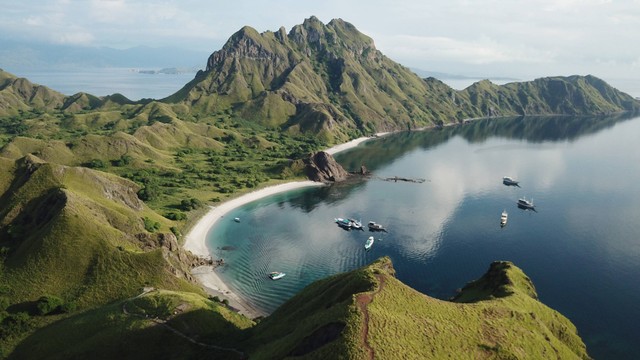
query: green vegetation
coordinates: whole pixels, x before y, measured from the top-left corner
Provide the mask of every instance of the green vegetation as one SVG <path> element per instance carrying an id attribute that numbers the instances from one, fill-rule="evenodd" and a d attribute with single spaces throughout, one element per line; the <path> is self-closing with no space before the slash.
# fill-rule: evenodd
<path id="1" fill-rule="evenodd" d="M 333 276 L 310 285 L 283 305 L 274 313 L 257 324 L 235 313 L 219 303 L 192 293 L 156 290 L 119 302 L 61 320 L 36 332 L 16 348 L 13 358 L 42 358 L 46 354 L 55 354 L 46 358 L 77 358 L 90 356 L 94 358 L 187 358 L 206 355 L 226 359 L 248 357 L 254 359 L 270 359 L 297 356 L 306 359 L 344 358 L 365 359 L 374 354 L 375 358 L 394 359 L 452 358 L 461 359 L 492 358 L 536 358 L 589 359 L 584 346 L 570 321 L 538 301 L 532 284 L 520 269 L 507 262 L 495 262 L 483 277 L 465 287 L 459 296 L 468 299 L 482 293 L 473 303 L 463 303 L 438 300 L 419 293 L 396 280 L 389 258 L 382 258 L 370 265 L 354 271 Z M 187 337 L 199 343 L 188 342 Z"/>

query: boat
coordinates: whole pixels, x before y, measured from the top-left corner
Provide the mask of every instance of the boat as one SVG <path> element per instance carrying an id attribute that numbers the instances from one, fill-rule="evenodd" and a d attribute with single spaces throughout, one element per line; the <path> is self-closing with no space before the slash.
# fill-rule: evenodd
<path id="1" fill-rule="evenodd" d="M 286 274 L 282 272 L 272 272 L 269 274 L 269 278 L 273 280 L 277 280 L 283 278 Z"/>
<path id="2" fill-rule="evenodd" d="M 501 215 L 500 223 L 501 227 L 504 227 L 506 225 L 508 217 L 508 212 L 507 214 L 506 210 L 503 210 L 502 214 Z"/>
<path id="3" fill-rule="evenodd" d="M 239 217 L 235 217 L 237 218 L 234 218 L 234 221 L 238 223 L 240 222 L 240 218 Z"/>
<path id="4" fill-rule="evenodd" d="M 374 242 L 374 237 L 372 236 L 370 236 L 367 240 L 364 246 L 365 250 L 369 250 L 372 246 Z"/>
<path id="5" fill-rule="evenodd" d="M 513 186 L 518 186 L 519 184 L 519 182 L 512 178 L 508 176 L 504 176 L 503 179 L 503 183 L 504 185 Z"/>
<path id="6" fill-rule="evenodd" d="M 343 228 L 348 230 L 351 229 L 352 225 L 352 222 L 348 219 L 340 218 L 336 218 L 334 219 L 337 225 Z"/>
<path id="7" fill-rule="evenodd" d="M 386 233 L 386 230 L 382 225 L 377 223 L 373 221 L 371 221 L 368 223 L 368 227 L 370 231 L 385 231 Z"/>
<path id="8" fill-rule="evenodd" d="M 348 219 L 350 222 L 352 228 L 359 230 L 363 230 L 363 227 L 361 222 L 357 220 L 353 219 Z"/>
<path id="9" fill-rule="evenodd" d="M 518 207 L 524 209 L 533 209 L 536 207 L 534 206 L 532 198 L 531 200 L 527 200 L 527 199 L 523 197 L 524 198 L 519 199 L 517 203 Z"/>

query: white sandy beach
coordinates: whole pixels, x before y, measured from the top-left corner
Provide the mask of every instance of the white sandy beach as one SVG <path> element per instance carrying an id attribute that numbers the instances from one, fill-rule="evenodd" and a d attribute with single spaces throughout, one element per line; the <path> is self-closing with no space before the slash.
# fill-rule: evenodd
<path id="1" fill-rule="evenodd" d="M 310 181 L 296 181 L 268 187 L 232 199 L 210 209 L 196 224 L 185 237 L 184 248 L 201 257 L 208 258 L 212 255 L 206 245 L 207 234 L 216 222 L 231 210 L 270 195 L 301 188 L 312 186 L 322 186 L 322 183 Z M 227 299 L 230 305 L 249 318 L 267 315 L 254 308 L 238 295 L 232 292 L 216 273 L 213 266 L 202 266 L 192 269 L 192 275 L 197 278 L 200 283 L 210 295 L 217 296 L 221 299 Z M 330 155 L 355 147 L 361 143 L 373 137 L 362 137 L 326 150 Z"/>

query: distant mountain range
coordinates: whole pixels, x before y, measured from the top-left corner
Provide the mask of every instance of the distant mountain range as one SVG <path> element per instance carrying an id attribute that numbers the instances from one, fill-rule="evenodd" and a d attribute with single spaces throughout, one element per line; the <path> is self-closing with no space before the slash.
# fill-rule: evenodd
<path id="1" fill-rule="evenodd" d="M 142 46 L 126 49 L 117 49 L 106 47 L 94 47 L 36 43 L 25 43 L 2 39 L 0 43 L 0 66 L 14 71 L 29 69 L 67 70 L 96 67 L 150 68 L 181 68 L 204 67 L 203 59 L 207 56 L 207 52 L 196 51 L 173 47 L 150 47 Z"/>
<path id="2" fill-rule="evenodd" d="M 423 78 L 427 78 L 432 77 L 441 80 L 471 80 L 488 79 L 496 81 L 517 81 L 520 79 L 510 77 L 498 76 L 471 76 L 455 74 L 441 72 L 431 71 L 424 70 L 416 68 L 411 68 L 411 70 L 419 76 Z"/>

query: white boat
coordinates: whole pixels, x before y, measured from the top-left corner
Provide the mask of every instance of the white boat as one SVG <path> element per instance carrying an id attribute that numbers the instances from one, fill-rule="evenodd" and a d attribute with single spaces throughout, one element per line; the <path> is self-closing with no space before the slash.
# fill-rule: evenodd
<path id="1" fill-rule="evenodd" d="M 269 278 L 273 280 L 277 280 L 283 278 L 286 274 L 282 272 L 272 272 L 269 274 Z"/>
<path id="2" fill-rule="evenodd" d="M 386 230 L 382 225 L 377 223 L 373 221 L 371 221 L 368 223 L 368 227 L 370 231 L 385 231 L 386 233 Z"/>
<path id="3" fill-rule="evenodd" d="M 500 223 L 501 227 L 504 227 L 506 225 L 508 217 L 508 212 L 507 214 L 506 210 L 503 210 L 502 214 L 501 215 Z"/>
<path id="4" fill-rule="evenodd" d="M 350 222 L 351 227 L 358 230 L 362 230 L 363 228 L 362 223 L 360 221 L 353 219 L 348 219 Z"/>
<path id="5" fill-rule="evenodd" d="M 240 218 L 239 217 L 235 217 L 237 218 L 234 218 L 234 221 L 239 223 L 240 222 Z"/>
<path id="6" fill-rule="evenodd" d="M 352 226 L 352 222 L 348 219 L 340 218 L 334 218 L 335 222 L 341 227 L 348 230 L 349 228 L 350 230 Z"/>
<path id="7" fill-rule="evenodd" d="M 512 178 L 508 176 L 504 176 L 503 179 L 503 184 L 506 185 L 513 185 L 517 186 L 519 183 L 519 182 Z"/>
<path id="8" fill-rule="evenodd" d="M 518 207 L 525 209 L 534 209 L 535 207 L 534 203 L 533 205 L 533 200 L 528 200 L 524 197 L 520 199 L 519 199 L 517 203 Z"/>
<path id="9" fill-rule="evenodd" d="M 370 236 L 367 240 L 364 246 L 365 249 L 368 250 L 371 248 L 374 242 L 374 237 L 372 236 Z"/>

